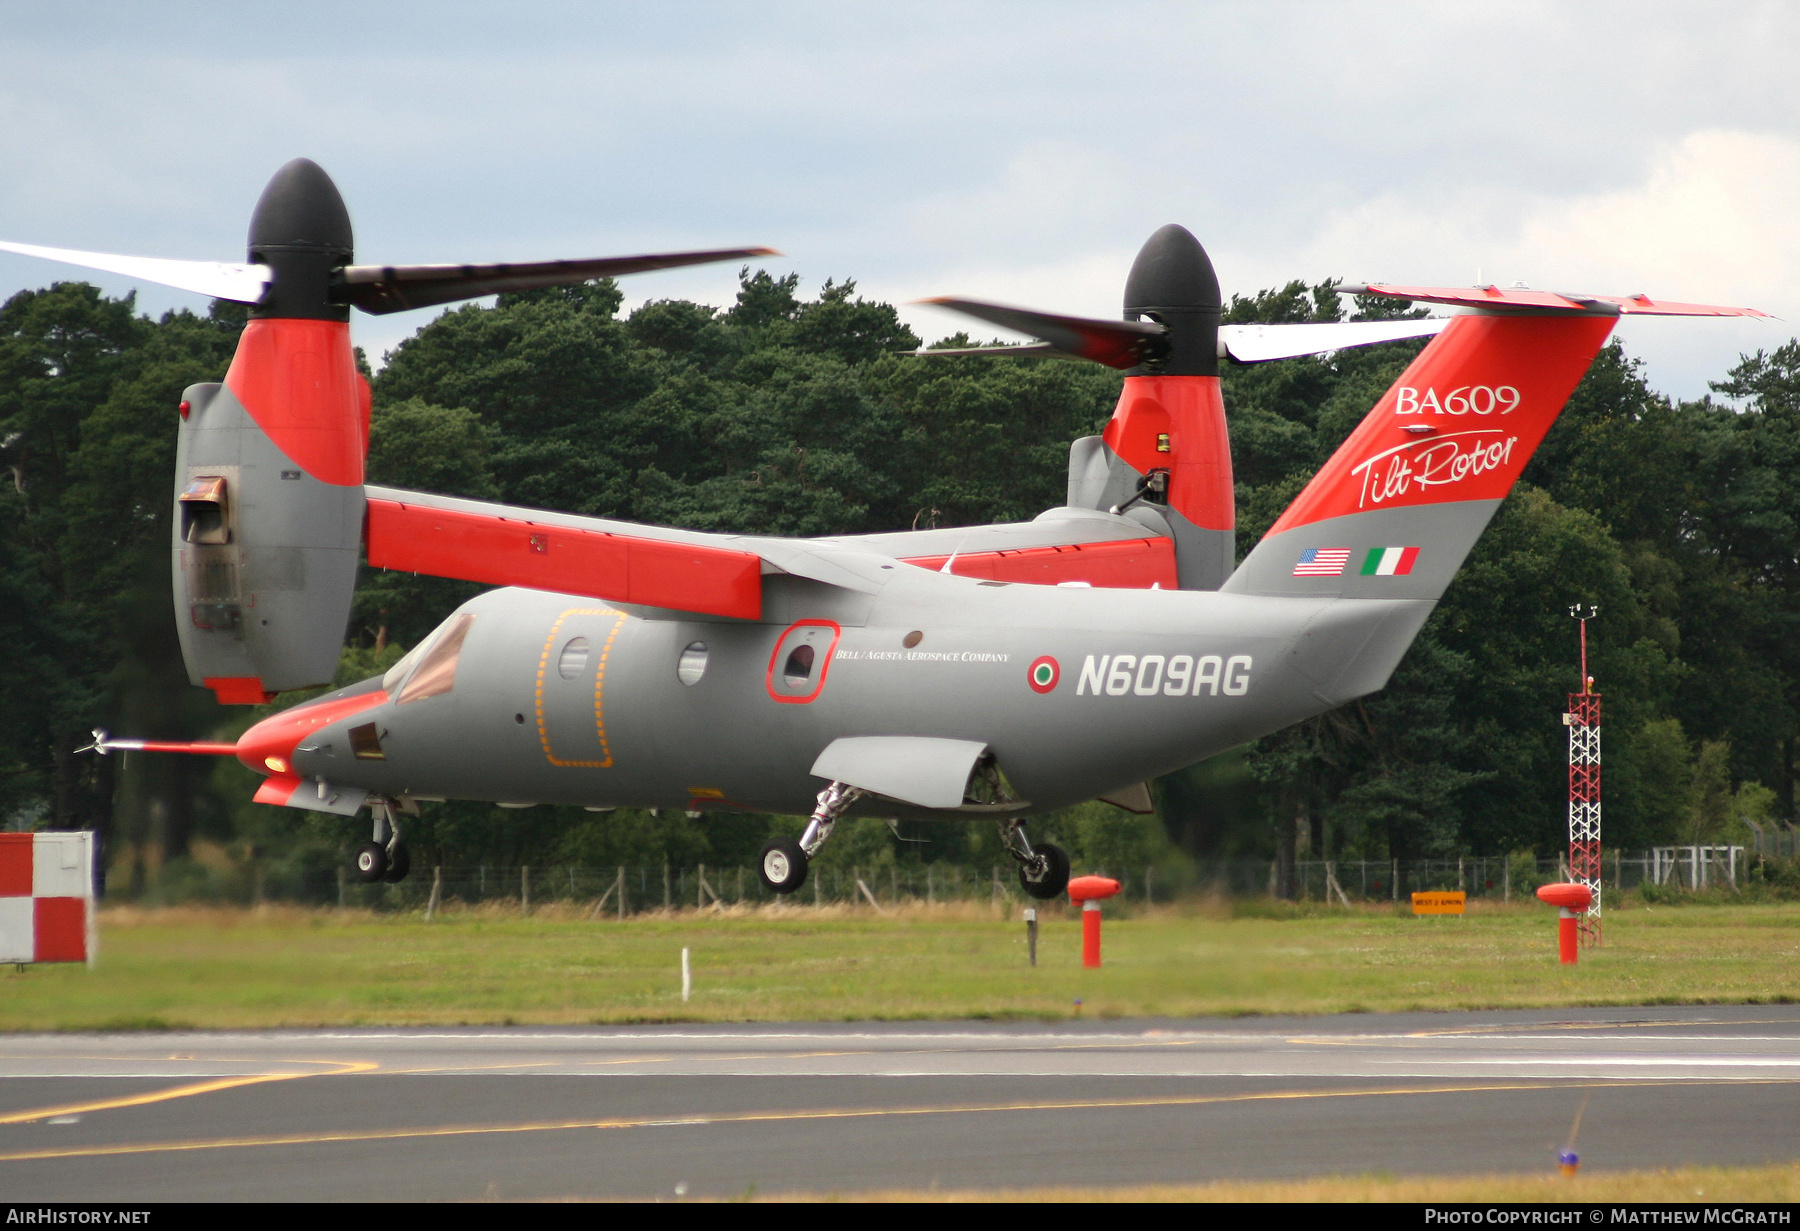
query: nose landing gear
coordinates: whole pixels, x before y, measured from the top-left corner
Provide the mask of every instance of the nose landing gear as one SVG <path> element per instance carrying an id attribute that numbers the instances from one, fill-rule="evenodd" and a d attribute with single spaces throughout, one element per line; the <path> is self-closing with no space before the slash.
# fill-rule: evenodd
<path id="1" fill-rule="evenodd" d="M 818 796 L 817 805 L 799 842 L 785 838 L 775 839 L 764 847 L 758 860 L 758 874 L 764 885 L 775 893 L 784 895 L 793 893 L 805 883 L 810 862 L 829 837 L 838 818 L 852 805 L 867 793 L 862 789 L 833 780 Z"/>
<path id="2" fill-rule="evenodd" d="M 358 879 L 366 883 L 386 882 L 396 883 L 404 879 L 410 871 L 410 856 L 401 838 L 396 811 L 390 800 L 377 799 L 370 801 L 373 820 L 373 840 L 358 847 L 353 856 L 352 866 Z"/>

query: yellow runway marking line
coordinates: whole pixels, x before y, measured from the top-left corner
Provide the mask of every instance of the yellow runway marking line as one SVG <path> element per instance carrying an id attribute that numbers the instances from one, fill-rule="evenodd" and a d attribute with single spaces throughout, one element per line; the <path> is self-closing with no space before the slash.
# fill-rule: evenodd
<path id="1" fill-rule="evenodd" d="M 1794 1018 L 1776 1019 L 1745 1019 L 1738 1021 L 1711 1019 L 1691 1021 L 1639 1020 L 1615 1022 L 1561 1022 L 1530 1025 L 1494 1025 L 1409 1032 L 1404 1037 L 1417 1038 L 1558 1030 L 1570 1031 L 1612 1029 L 1655 1028 L 1681 1028 L 1693 1026 L 1713 1026 L 1771 1024 L 1793 1024 Z"/>
<path id="2" fill-rule="evenodd" d="M 0 1125 L 25 1123 L 63 1115 L 72 1115 L 144 1105 L 207 1094 L 245 1086 L 320 1076 L 373 1071 L 378 1065 L 364 1062 L 314 1061 L 290 1061 L 290 1063 L 328 1064 L 340 1066 L 331 1072 L 267 1073 L 214 1079 L 140 1094 L 56 1106 L 0 1115 Z"/>
<path id="3" fill-rule="evenodd" d="M 428 1139 L 446 1137 L 582 1130 L 615 1130 L 650 1127 L 719 1125 L 1088 1109 L 1144 1109 L 1257 1102 L 1575 1089 L 1692 1085 L 1702 1083 L 1656 1081 L 1648 1082 L 1554 1082 L 1467 1084 L 1349 1090 L 1314 1090 L 1102 1100 L 1067 1100 L 901 1107 L 799 1110 L 710 1114 L 699 1116 L 533 1122 L 497 1125 L 460 1125 L 405 1129 L 353 1130 L 246 1137 L 59 1148 L 0 1153 L 0 1162 L 25 1161 L 318 1144 Z M 1790 1082 L 1768 1081 L 1742 1084 L 1794 1084 Z"/>

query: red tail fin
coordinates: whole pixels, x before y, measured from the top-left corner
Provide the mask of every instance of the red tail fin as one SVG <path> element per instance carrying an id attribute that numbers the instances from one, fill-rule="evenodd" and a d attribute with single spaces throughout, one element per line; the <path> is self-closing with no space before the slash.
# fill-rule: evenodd
<path id="1" fill-rule="evenodd" d="M 1508 493 L 1617 321 L 1616 315 L 1567 312 L 1553 315 L 1471 315 L 1456 318 L 1414 361 L 1284 513 L 1224 588 L 1245 593 L 1435 599 L 1441 594 L 1503 497 Z"/>
<path id="2" fill-rule="evenodd" d="M 1270 537 L 1314 522 L 1376 509 L 1504 498 L 1611 331 L 1615 316 L 1533 316 L 1529 317 L 1469 316 L 1457 318 L 1422 352 L 1271 529 Z"/>

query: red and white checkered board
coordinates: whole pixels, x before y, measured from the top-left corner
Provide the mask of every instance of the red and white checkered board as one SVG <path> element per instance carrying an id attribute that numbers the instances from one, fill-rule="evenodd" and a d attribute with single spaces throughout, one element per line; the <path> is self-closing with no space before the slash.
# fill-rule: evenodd
<path id="1" fill-rule="evenodd" d="M 87 962 L 93 953 L 93 834 L 86 832 L 51 832 L 43 833 L 0 833 L 0 963 Z"/>

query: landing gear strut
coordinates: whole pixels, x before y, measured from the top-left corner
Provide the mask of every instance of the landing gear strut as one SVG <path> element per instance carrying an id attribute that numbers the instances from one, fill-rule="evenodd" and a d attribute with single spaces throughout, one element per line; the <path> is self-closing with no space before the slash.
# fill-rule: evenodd
<path id="1" fill-rule="evenodd" d="M 799 841 L 783 838 L 773 840 L 764 847 L 759 858 L 758 873 L 765 886 L 778 894 L 792 894 L 805 883 L 810 861 L 829 838 L 837 819 L 867 792 L 834 780 L 819 794 L 816 807 Z"/>
<path id="2" fill-rule="evenodd" d="M 1060 897 L 1066 889 L 1070 876 L 1070 862 L 1065 850 L 1049 842 L 1031 844 L 1025 832 L 1025 820 L 1012 819 L 1000 822 L 1000 836 L 1005 849 L 1020 865 L 1020 884 L 1025 893 L 1035 899 L 1048 900 Z"/>
<path id="3" fill-rule="evenodd" d="M 390 800 L 376 799 L 371 801 L 373 824 L 373 840 L 358 847 L 353 858 L 353 867 L 358 878 L 367 883 L 382 881 L 396 883 L 404 879 L 410 870 L 410 856 L 401 838 L 396 809 Z"/>

